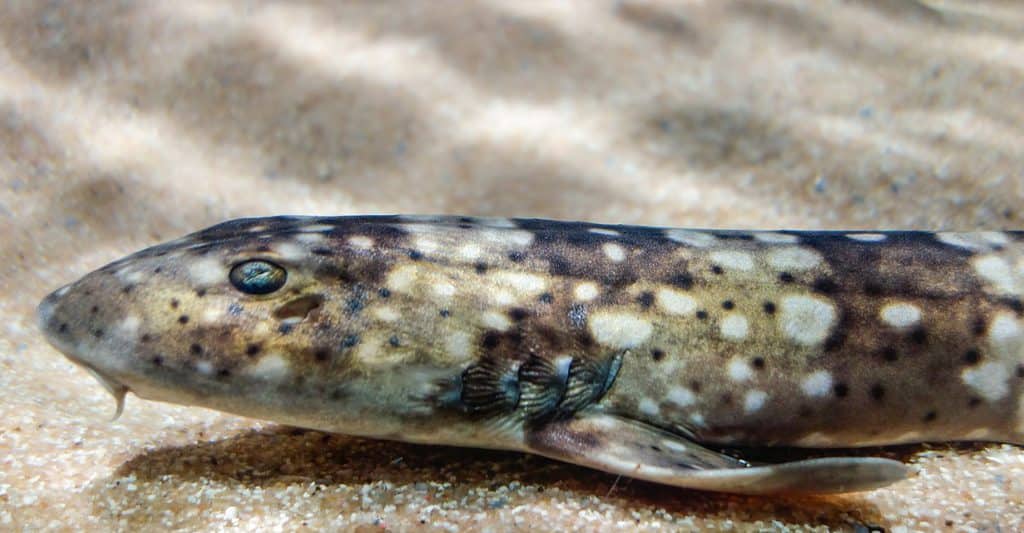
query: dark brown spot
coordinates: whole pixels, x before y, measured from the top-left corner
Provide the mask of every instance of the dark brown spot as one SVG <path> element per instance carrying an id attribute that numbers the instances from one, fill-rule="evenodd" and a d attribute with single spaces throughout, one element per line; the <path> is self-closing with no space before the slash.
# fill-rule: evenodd
<path id="1" fill-rule="evenodd" d="M 926 413 L 922 419 L 926 423 L 934 421 L 937 417 L 937 413 L 933 410 Z"/>
<path id="2" fill-rule="evenodd" d="M 523 320 L 529 316 L 529 312 L 525 309 L 521 308 L 514 308 L 508 311 L 509 316 L 512 320 L 517 322 Z"/>
<path id="3" fill-rule="evenodd" d="M 775 303 L 769 301 L 763 303 L 763 309 L 766 314 L 773 315 L 776 311 L 776 307 Z"/>
<path id="4" fill-rule="evenodd" d="M 99 309 L 98 306 L 94 305 L 90 308 L 90 312 L 91 314 L 95 314 L 97 313 Z"/>
<path id="5" fill-rule="evenodd" d="M 735 305 L 733 301 L 731 300 L 726 300 L 721 303 L 722 308 L 726 310 L 730 310 L 734 309 Z"/>
<path id="6" fill-rule="evenodd" d="M 849 391 L 848 386 L 844 383 L 838 383 L 834 385 L 833 390 L 834 393 L 837 398 L 844 398 L 848 395 Z"/>
<path id="7" fill-rule="evenodd" d="M 701 320 L 705 320 L 709 317 L 707 311 L 703 310 L 698 310 L 696 313 L 696 318 L 697 318 Z"/>
<path id="8" fill-rule="evenodd" d="M 218 378 L 224 379 L 230 377 L 231 373 L 230 369 L 225 368 L 221 368 L 217 373 Z"/>
<path id="9" fill-rule="evenodd" d="M 870 394 L 873 399 L 877 401 L 881 401 L 884 397 L 885 393 L 884 387 L 880 384 L 874 384 L 870 390 Z"/>
<path id="10" fill-rule="evenodd" d="M 133 285 L 127 285 L 121 289 L 124 294 L 129 294 L 131 293 L 133 289 Z"/>
<path id="11" fill-rule="evenodd" d="M 694 393 L 698 393 L 701 391 L 702 385 L 700 381 L 696 380 L 692 380 L 690 383 L 690 387 L 693 391 Z"/>
<path id="12" fill-rule="evenodd" d="M 158 274 L 162 272 L 162 267 L 159 267 L 154 268 L 153 271 L 154 274 Z"/>
<path id="13" fill-rule="evenodd" d="M 397 335 L 392 335 L 389 339 L 389 344 L 393 347 L 399 347 L 400 345 L 400 340 Z"/>
<path id="14" fill-rule="evenodd" d="M 549 259 L 548 271 L 551 275 L 558 276 L 568 276 L 571 272 L 571 265 L 564 257 L 556 256 Z"/>
<path id="15" fill-rule="evenodd" d="M 718 265 L 712 265 L 711 269 L 712 273 L 717 274 L 715 275 L 720 275 L 724 273 L 724 271 L 722 267 Z"/>
<path id="16" fill-rule="evenodd" d="M 513 262 L 517 263 L 522 262 L 525 258 L 525 253 L 520 251 L 513 251 L 508 254 L 508 259 Z"/>
<path id="17" fill-rule="evenodd" d="M 311 249 L 311 253 L 318 256 L 330 256 L 334 255 L 334 250 L 324 247 L 315 247 Z"/>
<path id="18" fill-rule="evenodd" d="M 975 408 L 981 404 L 982 402 L 981 398 L 973 396 L 969 398 L 968 402 L 968 406 L 971 408 Z"/>
<path id="19" fill-rule="evenodd" d="M 152 336 L 151 335 L 147 333 L 148 334 L 142 334 L 140 338 L 141 342 L 146 343 L 146 342 L 150 342 L 152 340 Z"/>
<path id="20" fill-rule="evenodd" d="M 866 295 L 871 296 L 881 296 L 884 292 L 884 288 L 877 282 L 873 281 L 869 281 L 864 284 L 864 291 Z"/>
<path id="21" fill-rule="evenodd" d="M 314 356 L 315 360 L 319 362 L 323 362 L 327 361 L 330 357 L 330 351 L 326 349 L 319 349 L 314 352 Z"/>
<path id="22" fill-rule="evenodd" d="M 762 357 L 754 357 L 752 360 L 752 364 L 756 369 L 761 370 L 759 369 L 764 369 L 765 365 L 765 359 Z"/>
<path id="23" fill-rule="evenodd" d="M 693 278 L 690 274 L 686 273 L 682 273 L 673 276 L 668 280 L 670 284 L 685 290 L 688 290 L 692 288 L 694 282 Z"/>
<path id="24" fill-rule="evenodd" d="M 176 309 L 179 307 L 180 303 L 177 299 L 173 299 L 170 301 L 170 305 L 172 309 Z"/>
<path id="25" fill-rule="evenodd" d="M 408 253 L 408 257 L 413 260 L 421 260 L 423 257 L 423 253 L 417 250 L 410 250 Z"/>
<path id="26" fill-rule="evenodd" d="M 98 339 L 103 337 L 105 331 L 101 329 L 97 329 L 93 331 L 93 336 Z"/>
<path id="27" fill-rule="evenodd" d="M 968 365 L 972 365 L 976 364 L 980 361 L 981 355 L 978 350 L 972 349 L 964 353 L 963 359 L 964 363 Z"/>
<path id="28" fill-rule="evenodd" d="M 791 283 L 793 282 L 795 278 L 794 277 L 791 273 L 787 272 L 781 272 L 778 277 L 781 282 L 786 283 Z"/>
<path id="29" fill-rule="evenodd" d="M 178 317 L 178 322 L 181 324 L 187 324 L 189 321 L 189 316 L 187 315 L 182 315 Z"/>
<path id="30" fill-rule="evenodd" d="M 484 336 L 482 340 L 482 346 L 486 349 L 492 349 L 498 345 L 500 339 L 498 333 L 492 331 L 488 331 Z"/>
<path id="31" fill-rule="evenodd" d="M 1019 364 L 1016 370 L 1016 374 L 1018 378 L 1024 378 L 1024 364 Z"/>
<path id="32" fill-rule="evenodd" d="M 835 281 L 829 278 L 819 278 L 814 281 L 813 288 L 817 292 L 825 294 L 833 294 L 838 290 L 838 286 Z"/>
<path id="33" fill-rule="evenodd" d="M 440 309 L 439 314 L 442 318 L 446 318 L 450 317 L 450 310 L 446 309 Z"/>
<path id="34" fill-rule="evenodd" d="M 197 344 L 198 343 L 194 343 L 190 345 L 190 352 L 194 355 L 198 355 L 202 354 L 203 351 L 201 345 Z"/>
<path id="35" fill-rule="evenodd" d="M 974 319 L 972 330 L 975 335 L 983 335 L 986 331 L 987 327 L 986 322 L 984 317 L 980 316 Z"/>
<path id="36" fill-rule="evenodd" d="M 554 299 L 551 293 L 549 293 L 545 292 L 540 295 L 539 300 L 543 303 L 548 304 L 552 303 Z"/>
<path id="37" fill-rule="evenodd" d="M 261 345 L 253 343 L 247 346 L 245 351 L 246 355 L 251 357 L 255 356 L 259 354 L 261 350 Z"/>
<path id="38" fill-rule="evenodd" d="M 155 355 L 151 360 L 153 364 L 153 365 L 158 367 L 163 366 L 164 360 L 162 356 L 158 355 Z"/>
<path id="39" fill-rule="evenodd" d="M 207 290 L 204 288 L 200 288 L 195 291 L 197 297 L 201 298 L 205 296 L 207 294 Z"/>
<path id="40" fill-rule="evenodd" d="M 663 350 L 659 349 L 654 349 L 651 351 L 651 355 L 654 361 L 659 361 L 663 360 L 665 356 L 665 352 Z"/>
<path id="41" fill-rule="evenodd" d="M 481 262 L 477 262 L 474 267 L 477 274 L 482 274 L 486 273 L 488 269 L 488 265 L 485 263 Z"/>
<path id="42" fill-rule="evenodd" d="M 655 297 L 653 293 L 649 291 L 644 291 L 646 292 L 641 293 L 637 300 L 641 307 L 644 309 L 650 308 L 654 302 Z"/>

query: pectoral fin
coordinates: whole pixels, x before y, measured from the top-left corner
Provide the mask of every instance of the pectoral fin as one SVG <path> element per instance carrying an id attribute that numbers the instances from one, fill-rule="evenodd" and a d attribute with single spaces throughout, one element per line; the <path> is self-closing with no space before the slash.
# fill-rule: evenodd
<path id="1" fill-rule="evenodd" d="M 863 491 L 881 487 L 906 478 L 911 470 L 901 462 L 879 458 L 842 457 L 811 459 L 771 465 L 751 466 L 743 461 L 705 448 L 679 435 L 667 432 L 641 422 L 603 413 L 580 413 L 577 417 L 563 421 L 549 423 L 530 433 L 528 444 L 534 453 L 563 461 L 622 475 L 675 486 L 704 490 L 748 494 L 791 493 L 837 493 Z"/>

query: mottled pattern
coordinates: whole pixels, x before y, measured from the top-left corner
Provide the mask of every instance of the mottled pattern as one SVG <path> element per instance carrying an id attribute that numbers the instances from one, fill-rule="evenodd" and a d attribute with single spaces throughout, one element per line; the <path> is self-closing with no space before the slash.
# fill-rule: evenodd
<path id="1" fill-rule="evenodd" d="M 524 219 L 378 216 L 317 218 L 281 217 L 232 221 L 132 255 L 55 292 L 40 305 L 40 322 L 54 345 L 98 376 L 116 396 L 129 391 L 146 398 L 198 405 L 324 430 L 405 440 L 526 450 L 648 479 L 716 490 L 758 491 L 866 488 L 898 476 L 892 472 L 870 480 L 851 470 L 849 485 L 827 487 L 819 478 L 838 462 L 771 470 L 775 478 L 707 485 L 678 470 L 754 472 L 760 470 L 698 446 L 858 446 L 934 440 L 1024 441 L 1024 234 L 1013 232 L 969 233 L 888 232 L 880 233 L 712 231 L 616 226 Z M 228 279 L 232 267 L 256 259 L 283 267 L 288 281 L 268 295 L 244 294 Z M 638 437 L 630 445 L 608 441 L 626 429 Z M 676 471 L 657 470 L 663 461 Z"/>

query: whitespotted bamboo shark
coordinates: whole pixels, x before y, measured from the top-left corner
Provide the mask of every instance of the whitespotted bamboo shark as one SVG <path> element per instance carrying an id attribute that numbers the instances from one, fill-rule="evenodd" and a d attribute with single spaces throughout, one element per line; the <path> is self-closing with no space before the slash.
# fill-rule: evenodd
<path id="1" fill-rule="evenodd" d="M 1024 444 L 1024 232 L 837 232 L 688 230 L 522 219 L 404 216 L 254 218 L 230 221 L 133 254 L 52 293 L 39 305 L 38 320 L 49 342 L 89 371 L 117 398 L 119 414 L 127 391 L 142 398 L 210 408 L 322 431 L 413 442 L 516 450 L 678 487 L 751 494 L 785 492 L 830 493 L 873 489 L 905 478 L 911 470 L 901 462 L 876 457 L 827 457 L 756 465 L 721 450 L 734 447 L 857 447 L 928 441 L 980 440 Z"/>

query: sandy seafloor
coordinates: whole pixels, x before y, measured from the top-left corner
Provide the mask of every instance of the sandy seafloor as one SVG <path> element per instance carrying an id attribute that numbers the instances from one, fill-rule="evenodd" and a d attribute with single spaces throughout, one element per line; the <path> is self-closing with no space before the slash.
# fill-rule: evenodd
<path id="1" fill-rule="evenodd" d="M 519 454 L 408 445 L 302 431 L 197 409 L 129 399 L 125 415 L 112 424 L 113 401 L 95 381 L 44 343 L 34 326 L 33 307 L 47 291 L 141 247 L 234 217 L 271 214 L 442 213 L 544 217 L 658 225 L 748 228 L 1024 228 L 1024 6 L 1021 2 L 777 1 L 356 2 L 223 0 L 172 2 L 6 0 L 0 7 L 0 314 L 0 530 L 455 530 L 872 530 L 1021 531 L 1024 527 L 1024 449 L 1008 446 L 926 446 L 875 453 L 900 456 L 920 468 L 920 476 L 883 490 L 829 498 L 739 497 L 661 487 Z"/>

